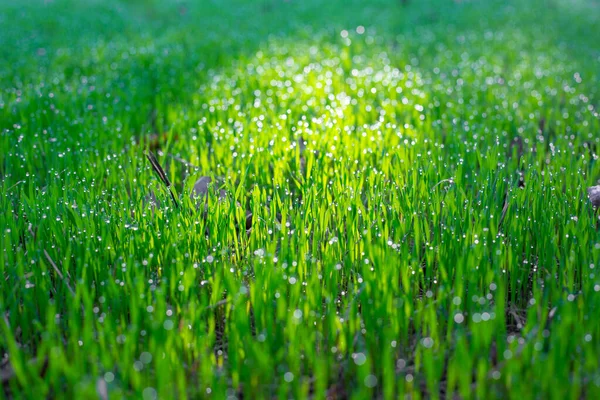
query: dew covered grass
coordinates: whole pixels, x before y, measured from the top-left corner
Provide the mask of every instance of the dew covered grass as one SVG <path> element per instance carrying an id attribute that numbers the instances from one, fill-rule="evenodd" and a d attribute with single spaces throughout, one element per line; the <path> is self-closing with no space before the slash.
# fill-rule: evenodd
<path id="1" fill-rule="evenodd" d="M 373 398 L 599 398 L 600 389 L 600 220 L 587 195 L 587 187 L 600 184 L 600 4 L 595 0 L 421 1 L 243 1 L 30 1 L 0 4 L 0 397 L 13 398 Z M 152 149 L 173 185 L 178 208 L 145 157 Z M 203 175 L 212 178 L 205 207 L 189 199 L 195 181 Z M 244 229 L 247 211 L 252 212 L 250 231 Z"/>

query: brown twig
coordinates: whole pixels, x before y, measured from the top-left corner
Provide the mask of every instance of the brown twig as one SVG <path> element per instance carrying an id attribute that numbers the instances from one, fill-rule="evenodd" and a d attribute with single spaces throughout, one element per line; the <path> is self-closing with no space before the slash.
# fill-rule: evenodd
<path id="1" fill-rule="evenodd" d="M 165 185 L 176 207 L 179 208 L 179 204 L 175 197 L 173 192 L 171 188 L 171 183 L 168 178 L 165 172 L 158 162 L 158 161 L 151 151 L 146 152 L 146 156 L 158 177 Z"/>

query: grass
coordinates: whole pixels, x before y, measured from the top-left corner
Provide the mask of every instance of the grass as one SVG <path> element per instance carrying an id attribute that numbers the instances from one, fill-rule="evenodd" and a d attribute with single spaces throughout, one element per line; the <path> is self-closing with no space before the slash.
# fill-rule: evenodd
<path id="1" fill-rule="evenodd" d="M 309 398 L 508 398 L 597 398 L 600 394 L 600 275 L 600 220 L 587 198 L 587 187 L 598 184 L 600 133 L 600 4 L 593 0 L 499 1 L 327 1 L 204 1 L 197 5 L 176 1 L 73 1 L 0 3 L 0 287 L 0 398 Z M 208 194 L 206 214 L 188 198 L 199 176 L 222 177 Z M 149 148 L 156 152 L 181 206 L 176 208 L 144 155 Z M 241 229 L 248 209 L 253 215 L 251 232 Z M 227 197 L 219 202 L 217 186 L 226 190 Z"/>

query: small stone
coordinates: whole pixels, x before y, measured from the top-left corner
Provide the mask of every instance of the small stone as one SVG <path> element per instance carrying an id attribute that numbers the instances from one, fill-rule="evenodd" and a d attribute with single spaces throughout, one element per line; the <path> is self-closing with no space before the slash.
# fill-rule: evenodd
<path id="1" fill-rule="evenodd" d="M 246 218 L 245 222 L 246 232 L 247 230 L 248 234 L 252 227 L 252 219 L 253 215 L 252 212 L 248 211 L 246 211 Z"/>
<path id="2" fill-rule="evenodd" d="M 208 195 L 209 186 L 213 181 L 211 177 L 207 176 L 201 176 L 195 183 L 190 196 L 192 200 L 199 198 L 204 198 Z M 219 189 L 219 199 L 221 200 L 226 197 L 226 191 L 223 189 Z"/>
<path id="3" fill-rule="evenodd" d="M 588 192 L 588 196 L 593 206 L 597 208 L 600 208 L 600 185 L 598 186 L 593 186 L 588 188 L 587 190 Z"/>
<path id="4" fill-rule="evenodd" d="M 213 182 L 212 178 L 208 176 L 201 176 L 195 183 L 190 194 L 190 198 L 195 201 L 198 208 L 202 207 L 202 203 L 197 201 L 200 199 L 204 201 L 204 209 L 203 218 L 207 218 L 208 208 L 207 199 L 209 188 Z M 250 233 L 252 228 L 253 218 L 252 212 L 246 210 L 245 215 L 245 221 L 244 225 L 247 233 Z M 227 198 L 227 193 L 225 189 L 219 189 L 219 200 L 221 201 Z M 238 201 L 236 206 L 241 207 L 241 205 Z"/>

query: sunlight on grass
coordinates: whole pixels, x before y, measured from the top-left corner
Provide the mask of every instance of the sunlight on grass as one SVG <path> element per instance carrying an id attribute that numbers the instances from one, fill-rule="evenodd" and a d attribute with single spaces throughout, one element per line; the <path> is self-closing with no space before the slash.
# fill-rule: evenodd
<path id="1" fill-rule="evenodd" d="M 181 2 L 103 2 L 0 5 L 1 70 L 0 75 L 0 243 L 0 397 L 140 398 L 306 398 L 418 398 L 595 397 L 600 391 L 598 368 L 600 325 L 595 317 L 600 307 L 600 218 L 588 197 L 600 180 L 598 98 L 599 49 L 598 10 L 588 2 L 455 2 L 331 2 L 321 7 L 314 2 L 238 1 L 194 5 Z M 147 158 L 148 152 L 158 155 L 154 172 Z M 191 199 L 197 179 L 205 180 Z M 172 183 L 173 196 L 162 183 Z"/>

